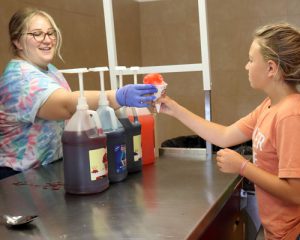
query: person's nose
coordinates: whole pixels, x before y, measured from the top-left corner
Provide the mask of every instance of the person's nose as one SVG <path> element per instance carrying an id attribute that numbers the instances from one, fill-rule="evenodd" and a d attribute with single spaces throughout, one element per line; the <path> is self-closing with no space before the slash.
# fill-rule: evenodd
<path id="1" fill-rule="evenodd" d="M 248 68 L 249 62 L 247 62 L 245 66 L 245 69 L 248 70 L 249 70 L 249 66 Z"/>
<path id="2" fill-rule="evenodd" d="M 48 42 L 52 41 L 52 40 L 48 34 L 45 34 L 44 41 L 48 41 Z"/>

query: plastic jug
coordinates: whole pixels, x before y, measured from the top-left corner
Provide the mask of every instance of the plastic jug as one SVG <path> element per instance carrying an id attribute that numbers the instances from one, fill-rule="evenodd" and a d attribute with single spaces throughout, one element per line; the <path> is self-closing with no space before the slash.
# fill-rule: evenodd
<path id="1" fill-rule="evenodd" d="M 106 142 L 106 135 L 100 132 L 102 131 L 100 122 L 95 111 L 88 110 L 88 106 L 86 100 L 83 96 L 82 72 L 79 73 L 81 96 L 79 97 L 76 111 L 67 123 L 62 136 L 64 171 L 65 190 L 67 193 L 78 194 L 89 194 L 101 192 L 109 187 L 109 182 L 107 174 Z M 93 119 L 91 118 L 91 114 L 93 115 Z"/>
<path id="2" fill-rule="evenodd" d="M 130 121 L 126 112 L 126 107 L 122 107 L 116 111 L 116 113 L 117 117 L 123 126 L 125 130 L 126 140 L 126 151 L 127 167 L 128 173 L 130 173 L 137 172 L 142 170 L 142 160 L 141 137 L 141 125 L 138 121 L 138 117 L 135 117 L 133 122 Z M 119 66 L 120 67 L 116 67 L 116 70 L 120 70 L 119 75 L 119 86 L 122 87 L 123 85 L 122 71 L 126 69 L 127 68 L 123 67 Z"/>
<path id="3" fill-rule="evenodd" d="M 89 69 L 89 71 L 99 71 L 100 77 L 100 85 L 101 89 L 100 93 L 99 104 L 97 111 L 103 130 L 107 137 L 107 149 L 108 171 L 108 177 L 110 182 L 119 182 L 127 178 L 128 173 L 127 169 L 126 152 L 125 131 L 123 127 L 119 122 L 115 114 L 114 110 L 110 107 L 106 96 L 104 90 L 105 90 L 104 83 L 104 76 L 103 71 L 109 70 L 105 67 L 100 67 L 96 68 Z"/>
<path id="4" fill-rule="evenodd" d="M 142 159 L 143 165 L 152 164 L 155 162 L 155 142 L 154 121 L 154 117 L 152 113 L 150 112 L 148 108 L 135 108 L 136 114 L 137 112 L 138 121 L 140 122 L 141 126 L 141 137 L 142 155 Z M 137 74 L 139 70 L 139 67 L 135 66 L 134 66 L 129 69 L 134 72 L 133 73 L 134 80 L 134 84 L 137 84 Z M 134 114 L 133 116 L 134 111 L 127 111 L 129 118 L 133 123 L 134 121 Z"/>
<path id="5" fill-rule="evenodd" d="M 125 107 L 121 107 L 123 108 L 117 110 L 116 113 L 119 120 L 123 126 L 125 130 L 126 140 L 126 149 L 127 167 L 128 173 L 132 173 L 137 172 L 142 170 L 142 158 L 141 137 L 141 125 L 138 120 L 138 118 L 134 118 L 133 122 L 130 121 L 126 113 L 126 111 Z"/>
<path id="6" fill-rule="evenodd" d="M 142 155 L 142 159 L 143 165 L 152 164 L 155 162 L 155 143 L 154 122 L 154 117 L 152 113 L 146 108 L 137 108 L 136 111 L 137 111 L 138 121 L 140 122 L 141 126 L 141 139 Z M 134 122 L 134 116 L 130 113 L 129 118 L 131 122 Z"/>

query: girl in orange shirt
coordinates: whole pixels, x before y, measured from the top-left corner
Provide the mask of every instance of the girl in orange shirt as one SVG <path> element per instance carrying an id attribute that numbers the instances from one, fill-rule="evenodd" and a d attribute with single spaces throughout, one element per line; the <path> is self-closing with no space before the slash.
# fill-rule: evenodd
<path id="1" fill-rule="evenodd" d="M 207 121 L 191 112 L 166 96 L 159 99 L 162 104 L 160 112 L 167 114 L 176 118 L 203 138 L 212 143 L 225 148 L 217 152 L 216 160 L 220 171 L 227 173 L 237 173 L 252 181 L 255 185 L 260 217 L 264 228 L 266 240 L 296 239 L 300 233 L 300 152 L 299 148 L 300 140 L 300 95 L 297 90 L 297 84 L 300 80 L 300 35 L 299 30 L 287 23 L 265 25 L 256 30 L 249 52 L 249 60 L 245 67 L 249 74 L 249 81 L 252 88 L 265 92 L 267 97 L 254 111 L 230 126 L 224 126 Z M 227 148 L 253 139 L 253 163 L 249 162 L 237 152 Z"/>

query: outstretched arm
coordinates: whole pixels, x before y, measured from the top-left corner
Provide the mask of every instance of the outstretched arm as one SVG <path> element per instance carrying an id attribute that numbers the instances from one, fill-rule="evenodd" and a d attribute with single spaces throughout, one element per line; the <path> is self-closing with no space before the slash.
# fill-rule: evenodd
<path id="1" fill-rule="evenodd" d="M 167 114 L 176 118 L 177 119 L 201 137 L 206 140 L 212 143 L 221 147 L 227 147 L 236 145 L 249 140 L 239 129 L 233 126 L 225 126 L 208 121 L 201 117 L 193 113 L 177 103 L 168 96 L 163 96 L 158 101 L 162 103 L 161 107 L 160 112 Z"/>
<path id="2" fill-rule="evenodd" d="M 105 92 L 109 103 L 112 108 L 116 109 L 122 106 L 146 107 L 156 98 L 152 95 L 158 90 L 153 85 L 149 84 L 129 84 L 117 90 L 110 90 Z M 40 108 L 37 115 L 38 117 L 49 120 L 57 120 L 68 119 L 74 114 L 80 94 L 78 91 L 72 92 L 67 91 L 61 88 L 54 91 Z M 87 103 L 90 109 L 95 110 L 99 107 L 99 91 L 84 91 L 84 95 L 87 101 Z"/>
<path id="3" fill-rule="evenodd" d="M 37 114 L 38 117 L 43 119 L 50 120 L 62 120 L 69 119 L 73 115 L 76 110 L 76 108 L 80 94 L 78 91 L 72 92 L 67 91 L 61 88 L 62 89 L 58 89 L 51 94 L 45 102 L 40 108 Z M 84 96 L 85 96 L 90 109 L 96 109 L 98 105 L 99 91 L 84 91 Z"/>

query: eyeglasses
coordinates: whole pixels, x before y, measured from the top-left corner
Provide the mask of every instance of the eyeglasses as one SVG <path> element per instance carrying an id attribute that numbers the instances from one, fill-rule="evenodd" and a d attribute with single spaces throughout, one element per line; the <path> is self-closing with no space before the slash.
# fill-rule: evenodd
<path id="1" fill-rule="evenodd" d="M 57 32 L 55 30 L 49 31 L 45 33 L 46 32 L 40 31 L 25 33 L 25 34 L 33 36 L 34 39 L 38 42 L 43 42 L 45 40 L 46 36 L 46 35 L 52 40 L 56 40 L 57 36 Z"/>

